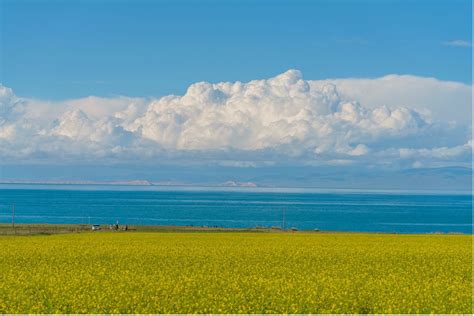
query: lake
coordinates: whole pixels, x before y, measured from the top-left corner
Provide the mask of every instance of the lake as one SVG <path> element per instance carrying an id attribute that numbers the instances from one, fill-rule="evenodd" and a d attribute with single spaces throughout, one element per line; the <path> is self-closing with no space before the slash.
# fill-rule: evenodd
<path id="1" fill-rule="evenodd" d="M 12 205 L 15 205 L 15 223 L 28 223 L 112 224 L 118 220 L 119 224 L 138 225 L 162 225 L 213 226 L 233 228 L 282 226 L 304 230 L 311 230 L 315 229 L 337 231 L 415 233 L 451 232 L 472 233 L 472 195 L 468 193 L 436 192 L 363 191 L 257 188 L 229 188 L 133 186 L 69 185 L 35 185 L 3 184 L 0 188 L 0 223 L 11 223 Z"/>

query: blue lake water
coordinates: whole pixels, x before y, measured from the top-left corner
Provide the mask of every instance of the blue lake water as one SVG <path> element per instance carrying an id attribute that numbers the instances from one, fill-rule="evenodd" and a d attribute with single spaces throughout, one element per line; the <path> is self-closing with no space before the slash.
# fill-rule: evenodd
<path id="1" fill-rule="evenodd" d="M 137 225 L 180 225 L 234 227 L 279 226 L 294 227 L 304 231 L 316 229 L 338 231 L 418 233 L 445 232 L 472 233 L 472 194 L 384 192 L 342 191 L 321 191 L 298 189 L 252 189 L 144 187 L 75 185 L 0 185 L 0 223 L 11 223 L 11 208 L 15 204 L 15 223 L 55 223 L 112 224 L 117 220 L 122 224 Z"/>

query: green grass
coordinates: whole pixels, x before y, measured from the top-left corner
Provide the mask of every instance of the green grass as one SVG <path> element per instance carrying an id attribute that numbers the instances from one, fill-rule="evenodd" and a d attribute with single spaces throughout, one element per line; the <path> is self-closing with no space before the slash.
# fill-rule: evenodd
<path id="1" fill-rule="evenodd" d="M 472 235 L 420 235 L 283 233 L 191 232 L 118 233 L 88 233 L 39 236 L 0 236 L 0 248 L 3 252 L 0 262 L 0 313 L 472 313 Z"/>
<path id="2" fill-rule="evenodd" d="M 0 235 L 46 235 L 85 232 L 91 232 L 91 224 L 15 224 L 14 226 L 11 224 L 0 224 Z M 167 226 L 161 225 L 128 225 L 128 232 L 278 232 L 282 230 L 279 228 L 258 227 L 250 228 L 228 228 L 218 227 L 196 226 L 175 226 L 171 225 Z M 99 233 L 110 232 L 109 225 L 101 225 L 101 230 L 94 233 Z M 125 229 L 125 225 L 120 225 L 118 230 L 122 231 Z"/>

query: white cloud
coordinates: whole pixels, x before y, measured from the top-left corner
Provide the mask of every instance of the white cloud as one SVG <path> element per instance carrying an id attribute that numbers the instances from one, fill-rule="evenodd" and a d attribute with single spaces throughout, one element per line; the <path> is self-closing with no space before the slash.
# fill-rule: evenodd
<path id="1" fill-rule="evenodd" d="M 331 83 L 335 85 L 341 98 L 349 100 L 356 100 L 368 108 L 374 108 L 384 105 L 392 108 L 407 107 L 423 114 L 426 119 L 440 121 L 454 121 L 460 123 L 466 123 L 471 121 L 471 110 L 472 87 L 464 83 L 445 81 L 441 81 L 434 78 L 419 77 L 407 75 L 388 75 L 383 77 L 374 79 L 362 79 L 358 78 L 340 79 L 332 79 L 316 81 L 310 81 L 311 87 L 317 88 L 326 84 Z"/>
<path id="2" fill-rule="evenodd" d="M 362 141 L 367 141 L 395 135 L 404 136 L 415 133 L 425 125 L 421 115 L 405 107 L 393 109 L 384 106 L 371 109 L 364 108 L 354 101 L 347 101 L 341 98 L 333 84 L 327 84 L 311 87 L 309 82 L 303 80 L 300 72 L 291 70 L 276 77 L 266 80 L 258 80 L 247 83 L 222 83 L 216 84 L 198 83 L 191 86 L 183 97 L 174 96 L 162 98 L 151 103 L 145 115 L 126 125 L 126 129 L 135 133 L 139 132 L 142 137 L 153 141 L 167 148 L 184 151 L 235 150 L 255 151 L 273 149 L 290 156 L 298 156 L 307 152 L 352 154 L 354 147 Z M 354 154 L 361 154 L 363 150 L 359 148 Z"/>
<path id="3" fill-rule="evenodd" d="M 393 75 L 375 79 L 342 79 L 314 81 L 304 80 L 298 70 L 290 70 L 273 78 L 246 82 L 226 82 L 214 84 L 203 82 L 192 84 L 183 96 L 167 96 L 157 99 L 129 98 L 125 97 L 105 98 L 92 97 L 60 102 L 49 102 L 16 97 L 10 89 L 0 86 L 0 156 L 5 161 L 22 159 L 51 160 L 72 159 L 81 160 L 114 159 L 119 161 L 128 159 L 169 160 L 180 159 L 213 163 L 223 166 L 253 167 L 287 161 L 303 164 L 395 164 L 402 158 L 421 165 L 426 160 L 432 161 L 438 159 L 456 164 L 462 155 L 454 155 L 470 138 L 470 133 L 458 133 L 458 127 L 470 128 L 470 103 L 471 87 L 460 83 L 440 81 L 436 79 Z"/>
<path id="4" fill-rule="evenodd" d="M 472 42 L 463 40 L 453 40 L 449 41 L 442 43 L 447 46 L 462 47 L 472 47 Z"/>
<path id="5" fill-rule="evenodd" d="M 47 120 L 52 121 L 68 111 L 80 110 L 93 119 L 99 119 L 118 114 L 122 111 L 125 111 L 128 107 L 135 108 L 137 112 L 144 111 L 149 101 L 144 98 L 132 98 L 120 96 L 109 98 L 91 96 L 84 98 L 67 100 L 56 102 L 32 99 L 22 99 L 26 105 L 26 111 L 29 118 L 42 121 Z"/>
<path id="6" fill-rule="evenodd" d="M 436 158 L 439 159 L 449 159 L 461 156 L 462 155 L 471 155 L 473 147 L 472 146 L 472 140 L 470 140 L 465 144 L 461 145 L 452 147 L 446 147 L 424 148 L 419 148 L 415 149 L 411 148 L 399 148 L 400 158 L 404 159 L 414 157 Z"/>
<path id="7" fill-rule="evenodd" d="M 21 99 L 14 95 L 12 89 L 0 85 L 0 124 L 4 124 L 15 120 L 19 117 L 24 113 L 24 108 L 25 104 Z"/>

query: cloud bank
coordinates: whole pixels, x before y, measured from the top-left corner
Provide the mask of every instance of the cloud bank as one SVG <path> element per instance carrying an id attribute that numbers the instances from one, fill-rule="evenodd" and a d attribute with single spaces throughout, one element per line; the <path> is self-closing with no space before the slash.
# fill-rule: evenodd
<path id="1" fill-rule="evenodd" d="M 462 165 L 469 165 L 472 150 L 471 131 L 471 86 L 428 78 L 392 75 L 376 79 L 341 79 L 313 81 L 304 79 L 299 70 L 290 70 L 272 78 L 247 82 L 197 83 L 190 85 L 183 96 L 170 95 L 154 99 L 120 97 L 108 98 L 93 97 L 55 102 L 20 98 L 10 89 L 0 85 L 0 156 L 3 163 L 23 161 L 35 162 L 74 161 L 141 161 L 200 163 L 242 167 L 282 164 L 313 165 L 350 165 L 408 167 Z"/>

